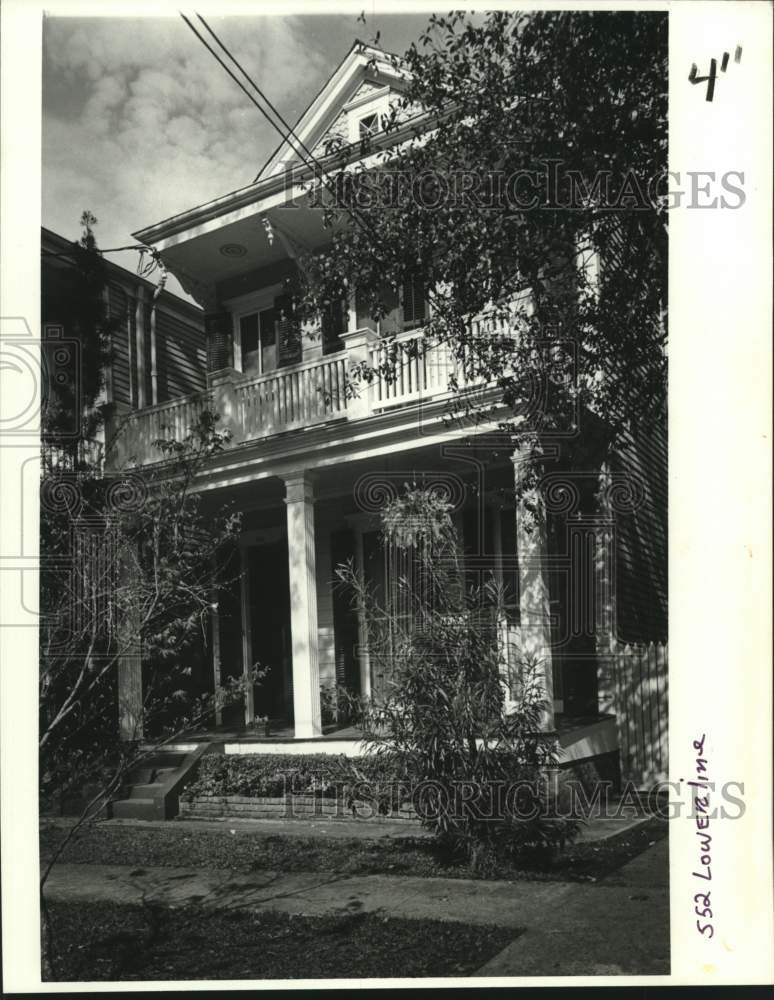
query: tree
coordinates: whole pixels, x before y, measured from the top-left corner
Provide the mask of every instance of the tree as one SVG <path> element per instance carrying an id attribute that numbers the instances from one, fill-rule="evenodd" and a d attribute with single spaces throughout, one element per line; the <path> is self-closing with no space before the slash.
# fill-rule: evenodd
<path id="1" fill-rule="evenodd" d="M 375 672 L 386 676 L 379 694 L 369 701 L 353 699 L 355 717 L 363 729 L 363 740 L 378 755 L 387 755 L 409 791 L 420 818 L 446 848 L 466 856 L 475 869 L 488 869 L 499 855 L 553 847 L 574 836 L 576 822 L 547 814 L 550 807 L 542 770 L 557 763 L 557 750 L 553 734 L 541 732 L 539 722 L 545 698 L 533 665 L 525 660 L 511 669 L 498 630 L 506 594 L 492 582 L 466 589 L 458 556 L 459 542 L 449 513 L 451 506 L 432 491 L 414 486 L 384 506 L 381 513 L 383 542 L 408 554 L 408 569 L 387 601 L 380 605 L 360 574 L 349 564 L 338 567 L 338 576 L 366 612 L 368 655 Z"/>
<path id="2" fill-rule="evenodd" d="M 40 791 L 45 802 L 74 789 L 89 789 L 85 803 L 41 873 L 41 890 L 53 865 L 83 824 L 100 815 L 133 766 L 182 733 L 202 724 L 219 708 L 243 697 L 245 686 L 263 678 L 260 670 L 203 694 L 191 680 L 191 662 L 197 648 L 206 643 L 217 589 L 230 583 L 227 562 L 219 557 L 239 533 L 239 516 L 227 505 L 207 505 L 194 487 L 198 472 L 225 447 L 230 434 L 218 430 L 218 416 L 206 408 L 181 441 L 168 436 L 155 442 L 161 462 L 151 472 L 128 469 L 118 474 L 105 474 L 96 450 L 86 447 L 101 417 L 97 403 L 102 383 L 97 370 L 107 355 L 106 318 L 100 308 L 105 277 L 91 227 L 96 220 L 84 213 L 85 236 L 75 251 L 79 265 L 73 276 L 71 323 L 64 332 L 80 345 L 81 378 L 73 372 L 44 418 L 48 431 L 43 442 L 43 478 L 41 484 L 41 541 L 39 721 Z M 141 681 L 135 670 L 133 695 L 126 699 L 118 677 L 131 661 L 141 666 Z M 82 412 L 84 417 L 75 436 L 68 429 Z"/>
<path id="3" fill-rule="evenodd" d="M 312 316 L 355 289 L 365 311 L 377 318 L 385 314 L 402 287 L 419 279 L 431 298 L 433 314 L 426 325 L 425 346 L 416 341 L 393 352 L 381 374 L 389 379 L 401 352 L 426 350 L 429 344 L 446 344 L 467 378 L 495 381 L 514 418 L 508 424 L 534 447 L 558 428 L 579 431 L 579 414 L 591 412 L 607 430 L 609 442 L 627 421 L 662 416 L 666 385 L 665 339 L 667 239 L 663 191 L 667 175 L 667 18 L 661 12 L 543 12 L 489 13 L 481 24 L 460 13 L 431 18 L 427 30 L 395 65 L 406 74 L 405 90 L 386 123 L 387 136 L 397 141 L 382 153 L 373 136 L 362 139 L 360 152 L 378 162 L 351 164 L 351 152 L 343 150 L 328 159 L 330 179 L 315 195 L 325 205 L 326 221 L 333 231 L 330 248 L 303 261 L 303 308 Z M 537 420 L 526 411 L 534 384 L 547 387 Z M 352 380 L 371 380 L 378 372 L 362 364 Z M 485 327 L 471 326 L 471 318 L 486 314 Z"/>
<path id="4" fill-rule="evenodd" d="M 105 369 L 110 360 L 110 342 L 117 323 L 109 317 L 103 292 L 107 284 L 106 264 L 98 250 L 94 230 L 98 220 L 86 210 L 81 216 L 82 236 L 63 257 L 67 266 L 58 270 L 46 269 L 41 286 L 44 314 L 55 315 L 62 326 L 66 341 L 77 346 L 68 366 L 57 366 L 57 378 L 53 377 L 52 355 L 62 342 L 58 337 L 49 338 L 44 330 L 43 353 L 44 373 L 41 417 L 44 471 L 68 463 L 73 467 L 84 457 L 84 452 L 104 421 L 109 409 L 102 398 Z"/>

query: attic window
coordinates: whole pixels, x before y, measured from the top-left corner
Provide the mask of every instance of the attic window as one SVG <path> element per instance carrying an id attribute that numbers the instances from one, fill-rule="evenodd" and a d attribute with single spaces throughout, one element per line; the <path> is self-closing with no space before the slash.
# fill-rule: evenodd
<path id="1" fill-rule="evenodd" d="M 366 115 L 359 120 L 358 127 L 359 138 L 363 139 L 371 137 L 377 134 L 381 128 L 380 116 L 378 112 Z"/>

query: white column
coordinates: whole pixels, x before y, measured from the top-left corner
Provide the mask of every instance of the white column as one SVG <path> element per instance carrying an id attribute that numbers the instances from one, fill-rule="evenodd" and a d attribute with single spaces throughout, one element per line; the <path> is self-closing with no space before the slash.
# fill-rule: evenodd
<path id="1" fill-rule="evenodd" d="M 143 739 L 143 707 L 142 660 L 139 647 L 132 647 L 120 656 L 117 663 L 119 726 L 121 740 L 131 742 Z"/>
<path id="2" fill-rule="evenodd" d="M 291 621 L 294 721 L 295 738 L 306 738 L 321 735 L 318 647 L 318 625 L 315 558 L 314 505 L 313 484 L 307 473 L 302 472 L 285 478 L 286 497 Z"/>
<path id="3" fill-rule="evenodd" d="M 506 710 L 510 709 L 513 703 L 510 680 L 512 670 L 515 664 L 515 651 L 512 647 L 509 625 L 504 607 L 500 607 L 498 611 L 497 626 L 497 638 L 500 655 L 503 661 L 502 667 L 504 672 L 503 685 L 506 702 Z M 502 526 L 499 507 L 494 502 L 485 506 L 485 514 L 490 520 L 492 528 L 492 546 L 494 559 L 493 574 L 496 586 L 504 602 L 505 596 L 503 592 L 504 583 Z"/>
<path id="4" fill-rule="evenodd" d="M 131 587 L 119 582 L 115 597 L 118 632 L 118 643 L 120 651 L 117 662 L 117 687 L 120 740 L 131 742 L 143 739 L 143 718 L 142 645 L 138 638 L 139 628 L 138 610 L 132 599 Z M 118 559 L 122 579 L 129 580 L 136 567 L 134 562 L 135 552 L 119 546 Z"/>
<path id="5" fill-rule="evenodd" d="M 368 328 L 357 330 L 351 330 L 340 335 L 348 356 L 347 361 L 350 369 L 356 369 L 364 364 L 369 369 L 372 365 L 372 348 L 378 338 L 374 332 Z M 347 400 L 347 418 L 350 420 L 361 419 L 371 415 L 372 390 L 372 386 L 365 379 L 355 382 L 358 395 Z"/>
<path id="6" fill-rule="evenodd" d="M 538 677 L 542 688 L 545 705 L 541 727 L 547 731 L 554 729 L 553 674 L 550 615 L 550 594 L 548 576 L 548 558 L 545 508 L 539 495 L 531 495 L 528 505 L 519 490 L 522 474 L 526 469 L 524 456 L 518 450 L 513 457 L 516 491 L 516 544 L 519 567 L 520 646 L 522 659 L 536 662 Z"/>

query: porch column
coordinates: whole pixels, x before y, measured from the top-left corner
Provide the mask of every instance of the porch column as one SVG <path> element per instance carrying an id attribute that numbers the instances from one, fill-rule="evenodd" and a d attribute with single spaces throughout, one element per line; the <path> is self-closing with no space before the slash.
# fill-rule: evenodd
<path id="1" fill-rule="evenodd" d="M 321 735 L 320 694 L 318 651 L 318 624 L 315 557 L 314 504 L 313 485 L 308 473 L 301 472 L 285 478 L 290 595 L 294 720 L 295 738 L 306 738 Z"/>
<path id="2" fill-rule="evenodd" d="M 516 492 L 516 522 L 515 526 L 519 581 L 520 639 L 521 658 L 536 662 L 537 676 L 542 688 L 545 705 L 540 727 L 548 732 L 554 729 L 554 695 L 550 613 L 549 569 L 545 509 L 540 495 L 532 495 L 529 507 L 520 493 L 519 486 L 526 468 L 526 459 L 518 450 L 513 456 Z"/>
<path id="3" fill-rule="evenodd" d="M 511 709 L 514 704 L 511 687 L 511 677 L 515 664 L 515 653 L 510 633 L 510 629 L 505 608 L 501 606 L 498 610 L 497 625 L 497 635 L 498 649 L 502 660 L 503 676 L 502 680 L 507 710 Z M 494 558 L 493 575 L 500 596 L 504 599 L 504 589 L 505 581 L 503 563 L 503 549 L 502 526 L 499 508 L 496 503 L 487 503 L 485 509 L 485 516 L 490 519 L 492 535 L 492 549 Z"/>
<path id="4" fill-rule="evenodd" d="M 143 724 L 142 644 L 137 640 L 139 629 L 138 610 L 132 599 L 131 588 L 123 587 L 119 583 L 115 595 L 116 612 L 118 628 L 118 642 L 120 653 L 117 659 L 117 691 L 119 732 L 121 741 L 134 742 L 144 737 Z M 136 568 L 131 550 L 121 549 L 118 553 L 119 566 L 124 579 L 131 579 Z"/>
<path id="5" fill-rule="evenodd" d="M 142 660 L 139 647 L 130 649 L 118 658 L 117 671 L 119 726 L 121 740 L 129 743 L 143 738 L 143 703 L 142 680 Z"/>

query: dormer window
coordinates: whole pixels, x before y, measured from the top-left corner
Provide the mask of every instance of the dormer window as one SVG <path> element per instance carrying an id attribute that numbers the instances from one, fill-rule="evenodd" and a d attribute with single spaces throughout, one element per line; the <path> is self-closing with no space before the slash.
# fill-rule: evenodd
<path id="1" fill-rule="evenodd" d="M 388 87 L 380 87 L 366 86 L 350 101 L 342 109 L 347 114 L 349 142 L 354 144 L 371 139 L 382 131 L 389 114 L 389 96 L 390 92 Z"/>

